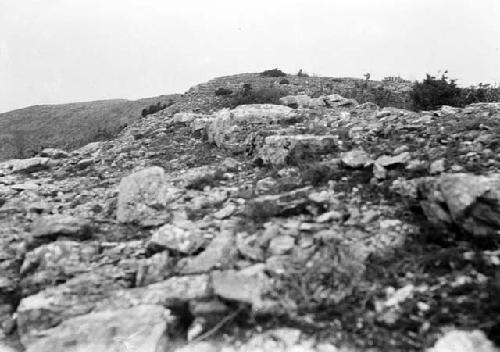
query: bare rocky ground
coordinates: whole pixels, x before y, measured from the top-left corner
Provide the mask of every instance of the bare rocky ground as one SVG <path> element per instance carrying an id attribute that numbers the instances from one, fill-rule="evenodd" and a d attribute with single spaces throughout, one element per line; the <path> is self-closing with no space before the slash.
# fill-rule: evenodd
<path id="1" fill-rule="evenodd" d="M 434 347 L 433 351 L 495 351 L 494 343 L 500 343 L 500 249 L 498 233 L 500 229 L 500 103 L 477 104 L 461 109 L 445 107 L 437 111 L 417 113 L 396 108 L 382 108 L 332 94 L 319 97 L 291 96 L 282 99 L 283 105 L 249 105 L 207 114 L 192 113 L 186 104 L 149 116 L 124 130 L 116 140 L 91 144 L 70 153 L 50 148 L 34 159 L 12 160 L 0 164 L 0 315 L 3 343 L 0 350 L 36 351 L 422 351 Z"/>

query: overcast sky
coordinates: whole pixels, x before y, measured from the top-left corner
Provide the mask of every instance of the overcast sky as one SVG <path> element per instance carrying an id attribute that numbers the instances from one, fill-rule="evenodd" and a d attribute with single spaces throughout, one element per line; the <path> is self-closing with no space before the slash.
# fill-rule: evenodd
<path id="1" fill-rule="evenodd" d="M 275 67 L 294 73 L 301 68 L 306 72 L 329 76 L 349 76 L 360 77 L 368 71 L 375 80 L 392 74 L 411 79 L 421 79 L 426 72 L 433 73 L 445 68 L 463 84 L 500 82 L 500 0 L 169 0 L 0 0 L 0 112 L 30 105 L 114 98 L 139 98 L 171 93 L 182 93 L 191 86 L 218 76 L 244 72 L 256 72 Z"/>

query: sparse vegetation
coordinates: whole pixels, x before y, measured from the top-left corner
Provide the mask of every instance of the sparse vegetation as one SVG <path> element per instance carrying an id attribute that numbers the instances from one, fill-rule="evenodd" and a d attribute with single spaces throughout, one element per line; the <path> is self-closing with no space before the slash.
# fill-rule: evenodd
<path id="1" fill-rule="evenodd" d="M 433 110 L 438 108 L 443 105 L 458 106 L 462 105 L 460 100 L 461 92 L 460 88 L 457 87 L 455 79 L 450 79 L 446 76 L 447 72 L 446 70 L 439 78 L 427 74 L 425 79 L 421 82 L 415 82 L 411 94 L 415 110 Z"/>
<path id="2" fill-rule="evenodd" d="M 276 68 L 274 69 L 266 70 L 261 73 L 261 76 L 266 77 L 284 77 L 288 75 L 280 70 L 281 69 Z"/>
<path id="3" fill-rule="evenodd" d="M 225 96 L 230 95 L 234 92 L 232 90 L 227 88 L 221 87 L 215 91 L 215 95 L 218 96 Z"/>
<path id="4" fill-rule="evenodd" d="M 289 84 L 290 84 L 290 81 L 288 79 L 284 78 L 282 79 L 281 79 L 279 83 L 282 85 Z"/>
<path id="5" fill-rule="evenodd" d="M 438 78 L 427 74 L 425 79 L 420 82 L 415 82 L 411 94 L 411 96 L 415 110 L 431 110 L 440 108 L 443 105 L 448 105 L 456 107 L 463 107 L 469 104 L 481 102 L 491 102 L 500 101 L 500 87 L 493 87 L 490 85 L 481 83 L 477 86 L 472 86 L 464 88 L 457 87 L 455 79 L 451 79 L 446 76 L 447 71 Z"/>
<path id="6" fill-rule="evenodd" d="M 143 117 L 147 116 L 148 115 L 153 114 L 166 108 L 168 105 L 164 103 L 158 102 L 155 104 L 153 104 L 146 108 L 142 110 L 141 115 Z"/>
<path id="7" fill-rule="evenodd" d="M 304 70 L 300 69 L 297 74 L 298 77 L 308 77 L 310 76 L 306 73 L 302 71 Z"/>
<path id="8" fill-rule="evenodd" d="M 229 107 L 233 108 L 240 105 L 251 104 L 279 104 L 279 99 L 284 96 L 287 95 L 286 91 L 276 88 L 263 88 L 253 89 L 250 84 L 245 84 L 242 89 L 235 93 L 229 104 L 228 108 Z"/>

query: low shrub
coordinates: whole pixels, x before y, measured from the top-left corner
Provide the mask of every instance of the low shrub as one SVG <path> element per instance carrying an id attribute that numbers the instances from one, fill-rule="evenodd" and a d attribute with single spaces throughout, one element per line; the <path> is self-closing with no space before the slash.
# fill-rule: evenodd
<path id="1" fill-rule="evenodd" d="M 301 174 L 301 178 L 305 185 L 310 185 L 317 187 L 328 183 L 328 181 L 332 180 L 338 171 L 334 166 L 321 163 L 317 162 L 315 163 L 311 163 L 304 165 L 300 165 L 299 167 Z"/>
<path id="2" fill-rule="evenodd" d="M 303 69 L 300 69 L 297 74 L 298 77 L 308 77 L 310 76 L 306 73 L 301 70 Z"/>
<path id="3" fill-rule="evenodd" d="M 275 69 L 267 70 L 263 71 L 260 75 L 264 77 L 283 77 L 287 76 L 287 74 L 276 68 Z"/>
<path id="4" fill-rule="evenodd" d="M 456 84 L 456 80 L 447 78 L 446 72 L 439 78 L 427 74 L 425 79 L 421 82 L 415 81 L 411 94 L 415 110 L 432 110 L 440 108 L 441 105 L 460 106 L 460 99 L 461 91 Z"/>
<path id="5" fill-rule="evenodd" d="M 287 95 L 286 91 L 276 88 L 263 88 L 253 89 L 249 84 L 245 84 L 242 89 L 235 93 L 229 104 L 228 108 L 229 107 L 233 108 L 240 105 L 253 104 L 279 104 L 279 99 L 284 96 Z"/>
<path id="6" fill-rule="evenodd" d="M 431 75 L 427 74 L 425 79 L 420 82 L 415 82 L 411 93 L 411 97 L 413 104 L 415 110 L 432 110 L 440 108 L 443 105 L 448 105 L 456 107 L 463 107 L 469 104 L 481 102 L 493 102 L 500 101 L 500 87 L 492 87 L 488 84 L 481 84 L 464 88 L 457 87 L 455 79 L 450 79 L 446 76 L 447 70 L 439 79 Z"/>
<path id="7" fill-rule="evenodd" d="M 232 90 L 227 88 L 221 87 L 215 91 L 215 95 L 218 96 L 225 96 L 230 95 L 234 92 Z"/>
<path id="8" fill-rule="evenodd" d="M 290 84 L 290 81 L 288 79 L 284 78 L 280 80 L 279 84 L 283 85 L 288 84 Z"/>
<path id="9" fill-rule="evenodd" d="M 157 104 L 153 104 L 146 108 L 142 110 L 141 115 L 143 117 L 147 116 L 148 115 L 153 114 L 159 111 L 164 109 L 171 104 L 168 105 L 164 103 L 162 104 L 161 102 L 157 102 Z"/>

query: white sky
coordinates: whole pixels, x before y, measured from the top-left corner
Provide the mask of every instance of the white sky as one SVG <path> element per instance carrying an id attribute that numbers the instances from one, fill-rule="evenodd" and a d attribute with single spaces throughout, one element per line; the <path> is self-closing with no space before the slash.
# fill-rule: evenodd
<path id="1" fill-rule="evenodd" d="M 421 79 L 426 72 L 433 73 L 445 68 L 463 84 L 500 82 L 500 0 L 174 0 L 0 0 L 0 112 L 30 105 L 114 98 L 137 98 L 172 93 L 181 93 L 191 86 L 218 76 L 244 72 L 259 72 L 265 69 L 278 67 L 287 72 L 296 73 L 300 67 L 306 72 L 330 76 L 360 76 L 369 71 L 374 79 L 397 74 L 410 79 Z"/>

